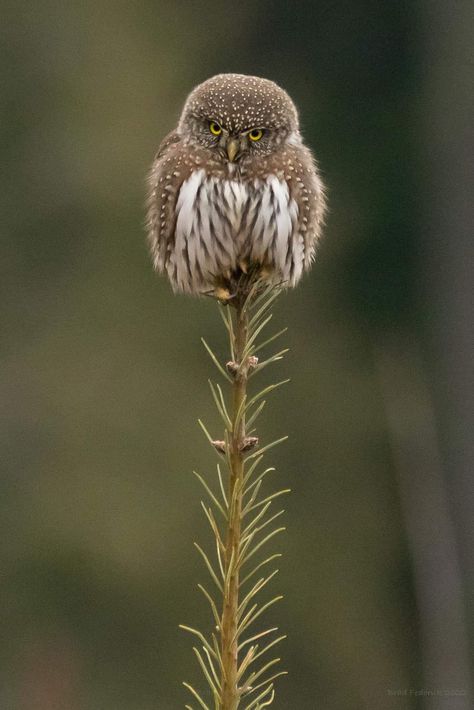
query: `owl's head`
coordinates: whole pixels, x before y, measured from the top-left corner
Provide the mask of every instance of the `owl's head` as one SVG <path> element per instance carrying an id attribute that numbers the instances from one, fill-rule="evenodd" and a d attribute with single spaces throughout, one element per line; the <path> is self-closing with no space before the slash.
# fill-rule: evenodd
<path id="1" fill-rule="evenodd" d="M 270 155 L 286 142 L 295 144 L 301 141 L 296 107 L 286 92 L 273 82 L 262 78 L 237 74 L 219 74 L 198 85 L 189 96 L 185 104 L 177 129 L 183 139 L 214 151 L 225 161 L 235 162 L 254 156 Z"/>

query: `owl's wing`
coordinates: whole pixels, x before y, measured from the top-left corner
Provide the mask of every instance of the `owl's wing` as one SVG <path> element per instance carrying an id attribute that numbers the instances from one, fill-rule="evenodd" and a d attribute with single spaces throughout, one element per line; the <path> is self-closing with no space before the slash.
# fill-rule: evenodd
<path id="1" fill-rule="evenodd" d="M 307 147 L 302 145 L 294 148 L 288 160 L 289 173 L 288 178 L 288 185 L 290 193 L 298 206 L 298 222 L 297 227 L 298 237 L 302 242 L 303 249 L 304 271 L 309 268 L 315 256 L 315 251 L 321 235 L 326 208 L 325 188 L 320 176 L 317 164 L 311 152 Z"/>
<path id="2" fill-rule="evenodd" d="M 178 169 L 181 140 L 176 130 L 172 131 L 163 140 L 156 155 L 148 177 L 147 218 L 146 223 L 148 239 L 154 265 L 157 271 L 163 272 L 168 262 L 176 222 L 175 209 L 178 193 L 184 177 Z"/>
<path id="3" fill-rule="evenodd" d="M 169 148 L 180 142 L 180 137 L 177 131 L 173 130 L 165 136 L 165 137 L 162 141 L 154 158 L 155 163 L 157 161 L 166 154 Z"/>

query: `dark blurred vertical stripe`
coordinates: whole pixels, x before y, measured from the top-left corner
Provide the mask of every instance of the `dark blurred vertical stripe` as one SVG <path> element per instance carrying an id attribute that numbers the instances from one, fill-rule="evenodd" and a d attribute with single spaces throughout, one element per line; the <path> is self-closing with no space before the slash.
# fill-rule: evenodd
<path id="1" fill-rule="evenodd" d="M 458 654 L 460 680 L 469 692 L 469 668 L 473 668 L 474 632 L 474 344 L 473 330 L 474 300 L 474 29 L 474 4 L 468 0 L 455 3 L 438 2 L 424 2 L 424 56 L 421 107 L 423 146 L 423 208 L 424 304 L 431 361 L 431 377 L 433 381 L 442 460 L 448 496 L 459 553 L 466 619 L 470 638 L 470 658 L 464 644 L 465 658 L 461 659 L 464 639 L 460 638 Z M 447 704 L 442 707 L 472 707 L 473 699 L 471 694 L 463 705 Z"/>

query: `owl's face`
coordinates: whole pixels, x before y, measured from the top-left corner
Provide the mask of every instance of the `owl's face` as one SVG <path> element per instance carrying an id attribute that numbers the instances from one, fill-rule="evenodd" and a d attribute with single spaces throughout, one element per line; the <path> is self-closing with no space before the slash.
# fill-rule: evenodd
<path id="1" fill-rule="evenodd" d="M 190 144 L 205 147 L 223 162 L 244 162 L 250 159 L 271 154 L 280 148 L 286 141 L 293 144 L 301 142 L 299 131 L 297 111 L 289 96 L 279 87 L 269 80 L 237 74 L 222 74 L 212 78 L 197 87 L 190 95 L 185 105 L 179 122 L 178 131 L 182 138 Z"/>

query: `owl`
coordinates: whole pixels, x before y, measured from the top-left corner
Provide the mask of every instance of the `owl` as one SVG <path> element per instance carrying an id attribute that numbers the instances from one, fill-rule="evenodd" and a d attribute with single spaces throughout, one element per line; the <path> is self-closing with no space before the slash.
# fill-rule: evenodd
<path id="1" fill-rule="evenodd" d="M 219 74 L 198 85 L 187 98 L 177 128 L 164 139 L 154 160 L 149 176 L 147 227 L 149 246 L 156 271 L 167 274 L 174 291 L 196 295 L 207 294 L 230 298 L 243 275 L 250 274 L 264 282 L 290 287 L 295 286 L 312 263 L 321 233 L 325 211 L 324 188 L 313 156 L 302 140 L 296 107 L 287 93 L 271 80 L 238 74 Z"/>

